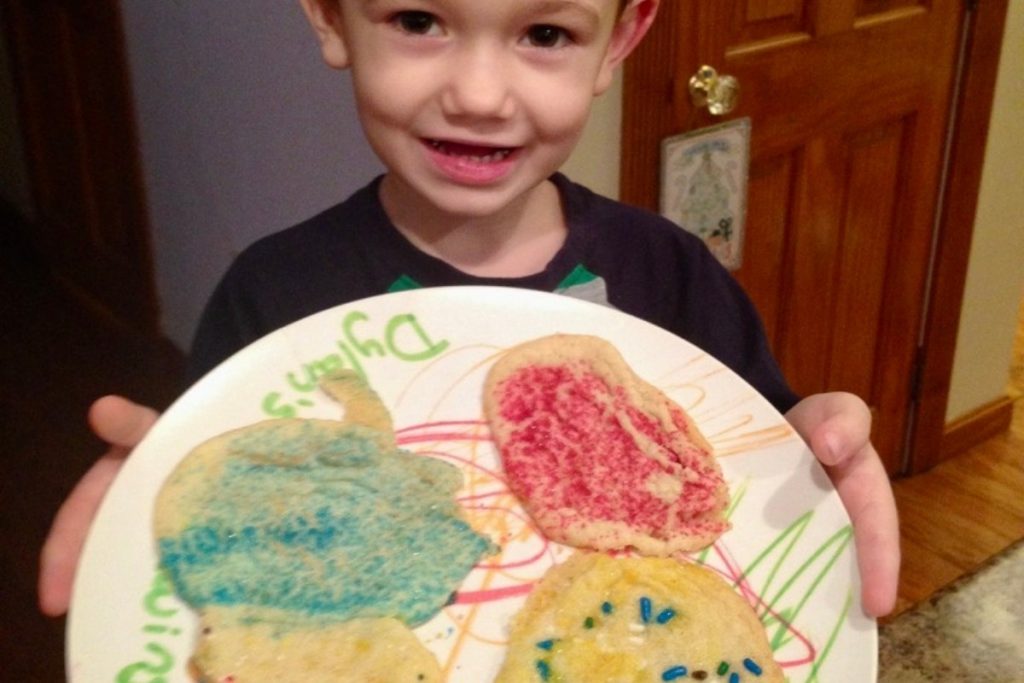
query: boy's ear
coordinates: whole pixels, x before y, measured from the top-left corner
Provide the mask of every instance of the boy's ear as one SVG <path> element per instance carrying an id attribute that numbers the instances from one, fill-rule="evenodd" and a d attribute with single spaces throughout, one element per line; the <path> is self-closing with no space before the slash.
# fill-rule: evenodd
<path id="1" fill-rule="evenodd" d="M 302 6 L 321 46 L 322 57 L 329 66 L 336 69 L 345 69 L 350 65 L 349 53 L 342 30 L 340 0 L 300 0 Z"/>
<path id="2" fill-rule="evenodd" d="M 607 52 L 595 85 L 595 96 L 605 92 L 612 83 L 615 70 L 629 55 L 644 37 L 652 25 L 661 0 L 629 0 L 613 31 Z"/>

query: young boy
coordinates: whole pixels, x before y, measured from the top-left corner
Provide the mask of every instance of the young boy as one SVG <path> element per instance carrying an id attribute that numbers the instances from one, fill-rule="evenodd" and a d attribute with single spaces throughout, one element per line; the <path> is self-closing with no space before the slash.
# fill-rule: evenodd
<path id="1" fill-rule="evenodd" d="M 854 523 L 865 610 L 874 615 L 886 614 L 894 604 L 899 561 L 896 513 L 888 479 L 869 440 L 870 415 L 862 400 L 841 392 L 798 399 L 788 388 L 768 350 L 759 319 L 744 293 L 698 241 L 659 217 L 597 196 L 556 173 L 578 140 L 595 97 L 609 87 L 614 70 L 643 38 L 658 10 L 655 0 L 301 0 L 328 66 L 351 70 L 361 124 L 388 172 L 343 203 L 300 225 L 256 243 L 238 258 L 215 291 L 201 320 L 190 358 L 193 380 L 245 345 L 282 326 L 319 310 L 401 287 L 494 284 L 583 295 L 645 319 L 690 340 L 734 369 L 780 409 L 827 469 Z M 48 615 L 64 613 L 83 539 L 99 503 L 125 457 L 157 418 L 154 411 L 108 396 L 95 404 L 89 416 L 95 432 L 113 446 L 81 482 L 60 510 L 42 554 L 39 604 Z"/>

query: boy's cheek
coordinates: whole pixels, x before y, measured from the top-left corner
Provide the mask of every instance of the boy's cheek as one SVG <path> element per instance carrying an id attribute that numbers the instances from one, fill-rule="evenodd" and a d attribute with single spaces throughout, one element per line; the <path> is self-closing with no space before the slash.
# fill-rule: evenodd
<path id="1" fill-rule="evenodd" d="M 429 83 L 430 74 L 427 70 L 414 68 L 403 69 L 377 69 L 369 73 L 353 70 L 353 80 L 359 97 L 390 109 L 408 108 L 413 109 L 421 105 L 422 101 L 429 97 L 429 93 L 423 84 Z"/>
<path id="2" fill-rule="evenodd" d="M 555 138 L 561 138 L 578 135 L 586 124 L 593 104 L 594 98 L 588 94 L 568 94 L 564 91 L 560 93 L 553 93 L 543 101 L 543 106 L 536 108 L 535 120 L 540 131 L 548 137 Z"/>
<path id="3" fill-rule="evenodd" d="M 585 125 L 594 102 L 592 85 L 594 74 L 589 70 L 572 70 L 560 73 L 539 73 L 524 68 L 507 70 L 504 82 L 510 98 L 515 102 L 516 118 L 532 122 L 535 135 L 542 139 L 560 140 L 575 134 Z M 449 87 L 457 87 L 458 70 L 441 69 L 425 60 L 420 62 L 403 60 L 393 64 L 381 59 L 369 70 L 356 65 L 352 70 L 354 84 L 361 107 L 381 118 L 408 123 L 428 111 L 437 109 L 442 93 Z"/>

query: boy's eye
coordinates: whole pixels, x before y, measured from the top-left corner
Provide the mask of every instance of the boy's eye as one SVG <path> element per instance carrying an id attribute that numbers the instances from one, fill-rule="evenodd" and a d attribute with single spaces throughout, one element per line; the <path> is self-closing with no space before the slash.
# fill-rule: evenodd
<path id="1" fill-rule="evenodd" d="M 526 39 L 532 47 L 551 48 L 561 47 L 570 41 L 570 37 L 564 29 L 550 25 L 536 25 L 530 27 L 527 32 Z"/>
<path id="2" fill-rule="evenodd" d="M 433 33 L 437 26 L 437 21 L 435 16 L 428 12 L 422 11 L 403 11 L 396 14 L 391 21 L 403 31 L 415 35 L 429 35 Z"/>

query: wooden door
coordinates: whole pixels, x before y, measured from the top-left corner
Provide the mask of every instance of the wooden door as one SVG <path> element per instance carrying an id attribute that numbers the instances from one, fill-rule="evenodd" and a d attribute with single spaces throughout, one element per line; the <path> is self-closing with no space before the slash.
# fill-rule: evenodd
<path id="1" fill-rule="evenodd" d="M 36 212 L 32 236 L 57 275 L 77 293 L 132 327 L 156 334 L 158 325 L 157 305 L 128 74 L 119 6 L 115 0 L 3 0 L 3 16 L 12 58 L 27 159 Z"/>
<path id="2" fill-rule="evenodd" d="M 663 137 L 718 122 L 709 113 L 693 109 L 687 82 L 703 63 L 740 80 L 740 106 L 725 118 L 752 117 L 751 161 L 744 263 L 736 273 L 763 316 L 774 349 L 792 386 L 803 395 L 832 389 L 856 392 L 868 402 L 876 418 L 874 440 L 891 474 L 900 471 L 904 454 L 924 298 L 964 8 L 961 0 L 667 0 L 652 35 L 626 67 L 622 199 L 654 208 L 658 205 L 659 143 Z"/>

